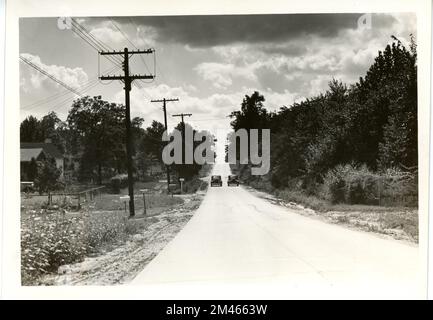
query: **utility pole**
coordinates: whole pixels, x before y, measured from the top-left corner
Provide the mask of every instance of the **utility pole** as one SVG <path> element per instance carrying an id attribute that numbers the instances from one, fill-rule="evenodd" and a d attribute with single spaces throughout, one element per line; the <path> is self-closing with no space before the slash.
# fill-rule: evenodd
<path id="1" fill-rule="evenodd" d="M 184 117 L 187 116 L 189 117 L 193 115 L 190 113 L 188 114 L 182 113 L 180 114 L 176 114 L 172 116 L 175 117 L 181 117 L 181 121 L 184 127 Z"/>
<path id="2" fill-rule="evenodd" d="M 167 120 L 166 103 L 169 102 L 177 102 L 180 100 L 177 98 L 168 99 L 166 98 L 162 98 L 164 99 L 152 100 L 151 101 L 152 103 L 161 102 L 163 102 L 164 121 L 165 130 L 167 133 L 168 134 Z M 170 174 L 169 167 L 170 166 L 166 165 L 167 179 L 167 190 L 169 193 L 170 178 Z"/>
<path id="3" fill-rule="evenodd" d="M 124 75 L 102 76 L 99 77 L 100 80 L 119 80 L 124 82 L 126 115 L 125 119 L 126 133 L 127 165 L 128 179 L 129 207 L 130 217 L 135 216 L 134 201 L 134 188 L 132 154 L 132 134 L 131 130 L 130 107 L 130 93 L 132 81 L 139 79 L 154 79 L 155 75 L 130 75 L 129 70 L 129 61 L 130 55 L 137 54 L 149 54 L 154 53 L 153 49 L 129 51 L 127 47 L 122 51 L 100 52 L 100 55 L 123 55 L 123 65 Z"/>
<path id="4" fill-rule="evenodd" d="M 183 113 L 179 113 L 181 114 L 176 114 L 172 116 L 175 117 L 181 117 L 182 129 L 183 140 L 183 144 L 182 149 L 183 147 L 182 157 L 183 163 L 185 163 L 186 153 L 186 145 L 185 128 L 184 117 L 188 116 L 189 117 L 193 115 L 190 113 L 187 114 Z"/>

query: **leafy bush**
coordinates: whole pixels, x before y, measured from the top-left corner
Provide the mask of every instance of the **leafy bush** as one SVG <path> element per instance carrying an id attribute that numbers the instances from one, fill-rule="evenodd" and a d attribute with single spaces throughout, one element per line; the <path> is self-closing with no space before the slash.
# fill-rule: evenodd
<path id="1" fill-rule="evenodd" d="M 373 204 L 377 202 L 379 189 L 378 181 L 380 180 L 380 176 L 370 171 L 365 165 L 359 166 L 352 164 L 347 164 L 345 165 L 339 165 L 329 171 L 325 176 L 323 185 L 325 198 L 329 200 L 333 203 L 366 204 Z"/>
<path id="2" fill-rule="evenodd" d="M 381 205 L 393 205 L 416 206 L 418 205 L 418 177 L 417 173 L 401 171 L 399 168 L 390 168 L 382 173 L 380 182 L 381 194 Z"/>
<path id="3" fill-rule="evenodd" d="M 191 179 L 183 182 L 183 193 L 192 194 L 190 193 L 195 193 L 200 190 L 206 190 L 208 186 L 208 182 L 200 179 L 198 176 L 195 176 Z M 172 193 L 176 194 L 180 194 L 181 192 L 180 187 L 180 183 L 175 187 L 177 188 L 172 189 Z"/>
<path id="4" fill-rule="evenodd" d="M 118 174 L 110 179 L 110 186 L 113 193 L 118 194 L 120 193 L 120 189 L 127 187 L 128 183 L 128 176 L 125 174 Z"/>
<path id="5" fill-rule="evenodd" d="M 373 173 L 364 165 L 359 167 L 350 163 L 345 165 L 339 165 L 332 169 L 325 175 L 324 179 L 322 196 L 333 203 L 366 204 L 377 204 L 381 205 L 385 204 L 400 205 L 416 205 L 416 201 L 410 201 L 405 198 L 412 200 L 417 197 L 417 180 L 414 174 L 402 171 L 396 168 L 389 169 L 382 173 Z"/>
<path id="6" fill-rule="evenodd" d="M 59 180 L 61 172 L 56 166 L 54 159 L 45 159 L 40 161 L 36 161 L 36 174 L 34 179 L 34 183 L 36 188 L 40 194 L 54 190 L 63 188 L 63 186 Z"/>
<path id="7" fill-rule="evenodd" d="M 286 189 L 280 190 L 276 189 L 275 192 L 276 196 L 286 201 L 296 203 L 320 212 L 328 211 L 330 207 L 330 203 L 326 200 L 321 199 L 317 197 L 307 195 L 301 191 Z"/>
<path id="8" fill-rule="evenodd" d="M 325 175 L 323 187 L 324 191 L 324 198 L 327 199 L 333 203 L 340 203 L 345 202 L 346 198 L 346 191 L 345 193 L 346 186 L 346 182 L 350 171 L 354 170 L 353 166 L 349 165 L 339 165 L 331 170 Z"/>

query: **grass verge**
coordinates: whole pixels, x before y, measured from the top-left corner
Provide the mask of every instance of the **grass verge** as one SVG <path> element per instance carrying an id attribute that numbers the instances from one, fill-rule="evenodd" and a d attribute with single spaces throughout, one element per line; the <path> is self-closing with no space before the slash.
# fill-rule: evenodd
<path id="1" fill-rule="evenodd" d="M 294 191 L 286 189 L 270 191 L 252 187 L 275 197 L 267 199 L 295 210 L 299 213 L 304 215 L 321 217 L 326 221 L 351 227 L 365 231 L 388 235 L 395 239 L 408 241 L 418 243 L 419 237 L 419 227 L 418 212 L 417 208 L 407 207 L 390 207 L 366 205 L 333 204 L 328 201 L 309 195 L 304 194 L 300 191 Z"/>

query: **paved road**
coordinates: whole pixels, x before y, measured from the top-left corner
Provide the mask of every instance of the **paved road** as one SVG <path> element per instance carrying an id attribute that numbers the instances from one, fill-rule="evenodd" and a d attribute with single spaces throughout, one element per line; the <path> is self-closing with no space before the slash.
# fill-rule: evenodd
<path id="1" fill-rule="evenodd" d="M 343 227 L 326 223 L 291 212 L 289 209 L 272 204 L 258 197 L 241 187 L 226 187 L 226 177 L 229 173 L 228 165 L 216 165 L 214 173 L 223 175 L 224 187 L 210 188 L 202 204 L 194 216 L 185 227 L 147 267 L 133 280 L 132 284 L 167 283 L 277 283 L 287 289 L 288 296 L 295 297 L 297 292 L 311 292 L 311 297 L 342 297 L 381 298 L 420 297 L 421 292 L 417 284 L 418 248 L 393 240 L 383 239 L 376 235 L 347 229 Z"/>

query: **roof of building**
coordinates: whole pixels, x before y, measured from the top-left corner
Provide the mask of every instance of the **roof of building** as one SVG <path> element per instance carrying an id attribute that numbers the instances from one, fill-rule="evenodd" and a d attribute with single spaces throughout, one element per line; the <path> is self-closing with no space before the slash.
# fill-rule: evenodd
<path id="1" fill-rule="evenodd" d="M 30 162 L 34 157 L 35 161 L 43 151 L 43 149 L 41 148 L 37 148 L 25 149 L 21 148 L 20 153 L 20 161 L 23 162 Z"/>
<path id="2" fill-rule="evenodd" d="M 26 149 L 42 149 L 47 156 L 55 158 L 63 158 L 63 155 L 57 147 L 52 143 L 21 143 L 21 150 Z"/>

